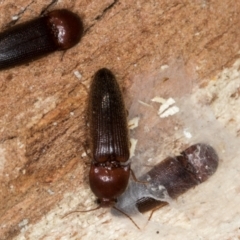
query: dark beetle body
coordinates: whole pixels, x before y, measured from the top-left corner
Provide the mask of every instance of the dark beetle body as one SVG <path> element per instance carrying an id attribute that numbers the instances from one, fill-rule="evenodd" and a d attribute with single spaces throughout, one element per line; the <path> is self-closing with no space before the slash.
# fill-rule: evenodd
<path id="1" fill-rule="evenodd" d="M 15 26 L 9 29 L 4 32 L 0 33 L 0 69 L 11 67 L 34 60 L 49 53 L 59 50 L 65 50 L 75 45 L 81 38 L 83 31 L 83 25 L 79 17 L 75 14 L 65 9 L 55 10 L 50 12 L 46 15 L 21 24 Z"/>
<path id="2" fill-rule="evenodd" d="M 218 166 L 218 157 L 214 149 L 210 146 L 206 144 L 199 143 L 191 146 L 182 152 L 181 155 L 174 157 L 169 157 L 164 160 L 152 168 L 149 172 L 144 175 L 141 179 L 145 179 L 150 177 L 149 183 L 154 183 L 155 186 L 164 186 L 172 199 L 176 199 L 177 197 L 185 192 L 191 188 L 207 180 L 216 170 Z M 153 198 L 148 197 L 144 197 L 136 200 L 136 206 L 140 212 L 144 212 L 158 208 L 167 204 L 166 202 L 160 201 Z"/>
<path id="3" fill-rule="evenodd" d="M 116 199 L 124 192 L 127 187 L 130 175 L 130 165 L 128 161 L 129 157 L 129 142 L 127 120 L 126 111 L 123 100 L 122 95 L 117 82 L 113 74 L 108 69 L 102 68 L 95 75 L 90 89 L 89 114 L 91 145 L 93 158 L 89 175 L 90 186 L 93 192 L 98 198 L 100 206 L 105 207 L 112 206 L 116 203 Z"/>

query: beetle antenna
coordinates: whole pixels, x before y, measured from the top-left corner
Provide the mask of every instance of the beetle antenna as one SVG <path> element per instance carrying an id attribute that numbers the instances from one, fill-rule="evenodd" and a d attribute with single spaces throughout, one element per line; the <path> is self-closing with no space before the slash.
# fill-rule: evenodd
<path id="1" fill-rule="evenodd" d="M 69 215 L 73 213 L 82 212 L 80 213 L 85 212 L 89 212 L 97 210 L 101 208 L 100 204 L 99 206 L 98 206 L 95 208 L 87 210 L 79 211 L 72 211 L 64 215 L 62 218 L 64 218 Z"/>
<path id="2" fill-rule="evenodd" d="M 133 220 L 130 216 L 121 210 L 114 206 L 112 208 L 116 210 L 128 218 L 140 231 L 140 228 Z"/>

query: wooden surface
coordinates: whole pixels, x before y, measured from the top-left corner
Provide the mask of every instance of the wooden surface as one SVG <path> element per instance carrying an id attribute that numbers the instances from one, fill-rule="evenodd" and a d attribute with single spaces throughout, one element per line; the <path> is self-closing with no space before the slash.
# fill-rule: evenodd
<path id="1" fill-rule="evenodd" d="M 0 3 L 0 27 L 2 31 L 10 25 L 13 25 L 12 16 L 19 16 L 18 23 L 28 20 L 39 15 L 45 9 L 67 8 L 82 16 L 85 28 L 84 36 L 79 44 L 66 52 L 57 52 L 35 62 L 0 72 L 0 181 L 1 185 L 0 194 L 0 239 L 12 239 L 18 236 L 22 230 L 20 224 L 25 218 L 32 226 L 58 205 L 69 192 L 73 192 L 77 189 L 88 189 L 88 172 L 90 159 L 81 157 L 84 152 L 83 146 L 87 141 L 86 106 L 90 81 L 95 71 L 102 67 L 107 67 L 114 72 L 124 92 L 124 96 L 130 103 L 131 95 L 129 90 L 138 76 L 153 75 L 158 72 L 161 66 L 180 59 L 186 75 L 196 84 L 202 83 L 204 79 L 208 79 L 214 76 L 224 68 L 230 66 L 239 57 L 240 43 L 240 2 L 231 0 L 214 1 L 143 1 L 112 1 L 108 0 L 100 1 L 56 1 L 51 5 L 51 1 L 29 1 L 25 0 L 17 1 L 7 0 Z M 80 71 L 81 80 L 74 75 L 74 71 Z M 173 88 L 178 84 L 177 79 L 168 86 Z M 80 209 L 87 201 L 79 199 Z M 58 237 L 46 237 L 40 239 L 62 239 Z M 89 195 L 84 196 L 89 199 Z"/>

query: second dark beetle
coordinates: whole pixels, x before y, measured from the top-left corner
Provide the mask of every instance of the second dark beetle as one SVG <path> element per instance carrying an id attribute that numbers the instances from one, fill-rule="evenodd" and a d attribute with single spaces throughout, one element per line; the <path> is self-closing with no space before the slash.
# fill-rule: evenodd
<path id="1" fill-rule="evenodd" d="M 129 142 L 127 120 L 126 111 L 123 100 L 122 95 L 117 82 L 113 74 L 108 69 L 104 68 L 98 71 L 95 75 L 90 90 L 89 115 L 91 143 L 91 147 L 93 159 L 91 165 L 89 176 L 90 185 L 91 189 L 96 196 L 101 207 L 112 207 L 116 202 L 118 197 L 124 192 L 127 187 L 130 175 L 129 150 Z"/>
<path id="2" fill-rule="evenodd" d="M 117 208 L 125 212 L 129 210 L 132 214 L 134 209 L 135 209 L 142 213 L 152 210 L 149 220 L 155 210 L 168 204 L 171 199 L 175 199 L 190 189 L 208 180 L 216 171 L 218 166 L 219 160 L 218 156 L 214 148 L 207 144 L 203 143 L 197 143 L 182 151 L 180 155 L 173 157 L 168 157 L 156 165 L 149 171 L 139 178 L 141 181 L 148 182 L 147 184 L 141 184 L 138 182 L 131 182 L 128 188 L 118 199 Z"/>
<path id="3" fill-rule="evenodd" d="M 202 143 L 198 143 L 191 146 L 186 149 L 179 155 L 175 157 L 169 157 L 164 160 L 155 166 L 148 172 L 143 176 L 139 179 L 145 180 L 143 179 L 150 178 L 149 183 L 156 187 L 161 186 L 165 187 L 169 195 L 172 199 L 176 199 L 177 197 L 185 192 L 191 188 L 198 185 L 205 181 L 214 174 L 217 169 L 219 160 L 218 156 L 216 152 L 210 145 Z M 136 206 L 140 212 L 144 212 L 158 208 L 167 204 L 167 202 L 160 201 L 150 197 L 144 197 L 136 200 Z"/>
<path id="4" fill-rule="evenodd" d="M 45 55 L 55 51 L 68 49 L 78 43 L 83 33 L 83 25 L 79 17 L 75 14 L 65 9 L 58 10 L 54 10 L 43 16 L 15 26 L 1 33 L 0 34 L 0 70 L 31 61 Z"/>

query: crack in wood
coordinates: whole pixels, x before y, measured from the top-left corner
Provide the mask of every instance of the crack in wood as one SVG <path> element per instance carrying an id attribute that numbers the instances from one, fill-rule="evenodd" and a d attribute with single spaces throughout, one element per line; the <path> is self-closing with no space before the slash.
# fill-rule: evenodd
<path id="1" fill-rule="evenodd" d="M 110 9 L 114 7 L 114 6 L 118 1 L 119 0 L 114 0 L 113 3 L 108 6 L 103 10 L 101 14 L 96 17 L 95 20 L 99 20 L 105 16 L 106 12 L 110 10 Z"/>
<path id="2" fill-rule="evenodd" d="M 21 17 L 25 12 L 35 1 L 36 0 L 31 1 L 26 7 L 20 9 L 22 10 L 15 15 L 13 16 L 17 16 L 17 19 L 12 20 L 8 23 L 6 24 L 4 28 L 11 27 L 17 23 Z"/>
<path id="3" fill-rule="evenodd" d="M 59 1 L 57 0 L 52 0 L 51 3 L 50 3 L 44 8 L 43 9 L 40 14 L 40 15 L 44 15 L 48 10 L 48 9 L 54 5 Z"/>
<path id="4" fill-rule="evenodd" d="M 0 144 L 2 144 L 8 141 L 10 141 L 18 138 L 18 136 L 14 135 L 10 136 L 12 135 L 8 136 L 5 138 L 0 140 Z"/>
<path id="5" fill-rule="evenodd" d="M 113 3 L 112 3 L 109 5 L 104 9 L 103 10 L 101 13 L 94 18 L 94 21 L 98 21 L 102 19 L 110 9 L 114 7 L 116 4 L 117 2 L 118 4 L 118 0 L 114 0 Z M 96 22 L 95 22 L 87 28 L 85 30 L 83 36 L 94 26 Z"/>

